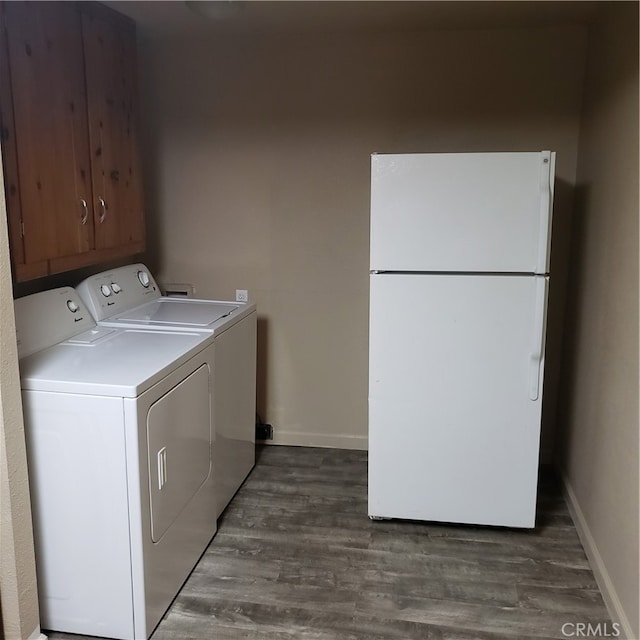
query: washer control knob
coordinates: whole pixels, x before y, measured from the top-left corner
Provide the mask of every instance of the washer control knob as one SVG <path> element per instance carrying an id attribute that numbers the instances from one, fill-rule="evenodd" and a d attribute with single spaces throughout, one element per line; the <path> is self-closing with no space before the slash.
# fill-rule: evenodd
<path id="1" fill-rule="evenodd" d="M 111 289 L 108 285 L 105 284 L 101 285 L 100 290 L 103 296 L 105 297 L 109 297 L 112 293 Z"/>
<path id="2" fill-rule="evenodd" d="M 142 270 L 137 272 L 137 276 L 140 283 L 143 287 L 148 288 L 150 284 L 150 279 L 149 275 L 146 271 L 142 271 Z"/>
<path id="3" fill-rule="evenodd" d="M 78 311 L 79 307 L 79 306 L 74 300 L 70 299 L 68 300 L 67 300 L 66 304 L 68 308 L 72 313 L 76 313 Z"/>
<path id="4" fill-rule="evenodd" d="M 115 295 L 121 292 L 122 290 L 122 288 L 116 283 L 111 283 L 111 289 Z"/>

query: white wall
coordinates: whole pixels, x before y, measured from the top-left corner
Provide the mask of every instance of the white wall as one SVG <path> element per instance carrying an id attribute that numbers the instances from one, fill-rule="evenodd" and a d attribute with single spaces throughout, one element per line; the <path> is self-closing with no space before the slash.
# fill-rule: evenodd
<path id="1" fill-rule="evenodd" d="M 639 229 L 638 96 L 638 3 L 604 2 L 598 22 L 591 29 L 578 162 L 578 178 L 566 334 L 566 351 L 560 420 L 564 428 L 559 458 L 582 537 L 606 600 L 615 616 L 624 623 L 629 638 L 640 638 L 638 617 L 639 591 L 638 399 L 639 263 L 638 238 Z"/>
<path id="2" fill-rule="evenodd" d="M 336 34 L 259 38 L 166 40 L 144 43 L 142 72 L 152 235 L 150 245 L 158 250 L 153 260 L 162 281 L 194 283 L 197 295 L 229 298 L 240 288 L 248 288 L 259 309 L 259 411 L 275 428 L 277 442 L 366 448 L 367 426 L 369 156 L 371 152 L 553 149 L 558 152 L 552 296 L 545 417 L 553 419 L 564 296 L 564 271 L 576 162 L 585 37 L 582 27 L 373 35 Z M 549 448 L 554 434 L 548 423 L 544 436 Z"/>

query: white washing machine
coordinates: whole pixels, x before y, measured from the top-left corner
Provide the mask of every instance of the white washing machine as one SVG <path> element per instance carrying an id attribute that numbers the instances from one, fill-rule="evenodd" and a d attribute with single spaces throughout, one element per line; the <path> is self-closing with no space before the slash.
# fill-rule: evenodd
<path id="1" fill-rule="evenodd" d="M 140 329 L 98 327 L 74 289 L 65 287 L 15 300 L 16 320 L 34 526 L 41 623 L 45 629 L 131 640 L 148 639 L 216 531 L 215 488 L 212 467 L 213 346 L 207 334 L 196 332 L 165 332 Z"/>
<path id="2" fill-rule="evenodd" d="M 86 279 L 75 288 L 100 326 L 142 328 L 152 331 L 190 332 L 195 330 L 209 334 L 215 358 L 213 419 L 215 439 L 213 449 L 213 468 L 216 487 L 216 514 L 220 515 L 255 464 L 256 354 L 257 312 L 254 304 L 162 296 L 159 288 L 149 270 L 142 264 L 133 264 L 96 274 Z"/>

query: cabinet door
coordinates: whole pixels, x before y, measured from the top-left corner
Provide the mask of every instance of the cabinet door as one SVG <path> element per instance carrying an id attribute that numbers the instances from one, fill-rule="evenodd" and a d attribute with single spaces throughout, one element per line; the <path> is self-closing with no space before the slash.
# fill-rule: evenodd
<path id="1" fill-rule="evenodd" d="M 84 41 L 95 218 L 95 240 L 97 250 L 142 243 L 144 239 L 142 191 L 139 158 L 137 123 L 137 88 L 135 33 L 134 25 L 126 19 L 103 8 L 90 5 L 82 9 L 82 28 Z"/>
<path id="2" fill-rule="evenodd" d="M 24 267 L 24 248 L 21 227 L 22 218 L 17 163 L 17 150 L 16 146 L 12 96 L 8 54 L 6 20 L 6 3 L 0 3 L 0 112 L 2 155 L 9 238 L 12 261 L 15 267 Z M 38 277 L 46 273 L 47 261 L 40 261 L 34 271 L 33 277 Z"/>
<path id="3" fill-rule="evenodd" d="M 76 3 L 33 2 L 9 2 L 4 4 L 8 65 L 3 66 L 11 76 L 3 82 L 3 88 L 11 91 L 13 103 L 15 174 L 6 176 L 10 191 L 19 185 L 23 246 L 13 253 L 27 266 L 42 261 L 89 251 L 94 246 L 91 209 L 92 198 L 89 165 L 89 148 L 80 17 Z"/>

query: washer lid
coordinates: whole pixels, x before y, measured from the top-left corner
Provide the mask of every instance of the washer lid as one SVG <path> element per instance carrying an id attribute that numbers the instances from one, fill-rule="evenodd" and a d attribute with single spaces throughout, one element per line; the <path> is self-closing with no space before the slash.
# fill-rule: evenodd
<path id="1" fill-rule="evenodd" d="M 149 325 L 170 326 L 174 328 L 178 326 L 193 329 L 207 329 L 219 321 L 236 313 L 240 308 L 246 306 L 225 302 L 191 299 L 181 299 L 162 297 L 109 318 L 107 322 L 144 326 Z"/>
<path id="2" fill-rule="evenodd" d="M 209 340 L 209 334 L 186 332 L 145 331 L 136 329 L 117 329 L 105 330 L 101 328 L 101 335 L 95 335 L 91 331 L 24 358 L 20 362 L 20 368 L 23 390 L 32 390 L 134 398 L 138 396 L 201 350 Z"/>

